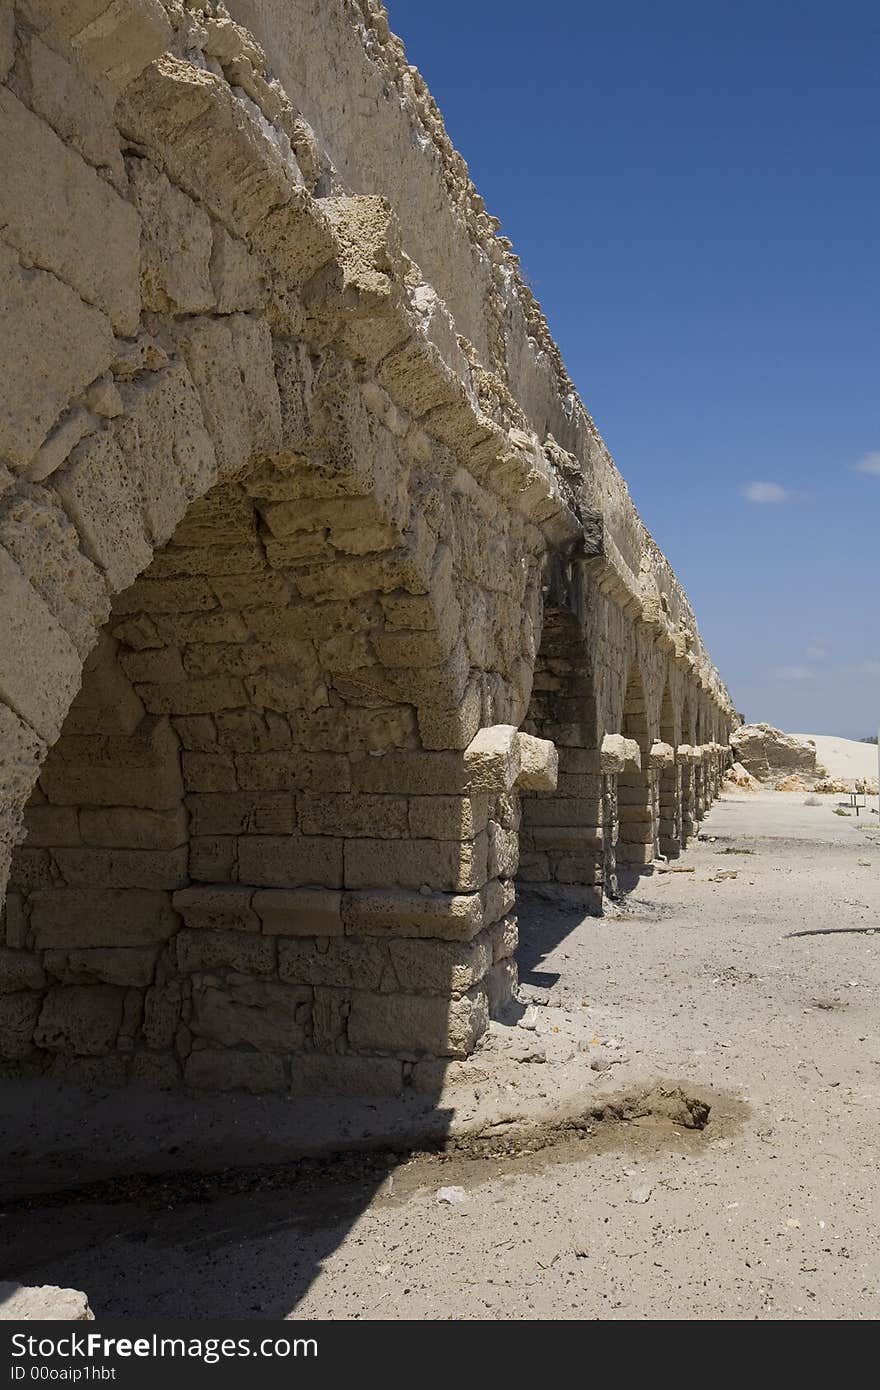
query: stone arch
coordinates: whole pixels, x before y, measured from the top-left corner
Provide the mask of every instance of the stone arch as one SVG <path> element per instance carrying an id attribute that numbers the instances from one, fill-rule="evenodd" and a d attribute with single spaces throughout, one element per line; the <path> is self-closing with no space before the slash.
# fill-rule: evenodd
<path id="1" fill-rule="evenodd" d="M 668 857 L 675 857 L 680 853 L 682 836 L 681 785 L 681 767 L 677 754 L 676 720 L 670 678 L 667 674 L 661 699 L 659 733 L 661 747 L 655 760 L 660 763 L 658 770 L 658 840 L 660 853 Z"/>
<path id="2" fill-rule="evenodd" d="M 120 592 L 26 811 L 27 841 L 14 855 L 8 911 L 17 917 L 26 983 L 7 1052 L 59 1074 L 199 1085 L 259 1089 L 400 1089 L 404 1054 L 463 1055 L 485 1026 L 489 998 L 497 1006 L 512 986 L 512 881 L 517 852 L 515 775 L 485 773 L 476 791 L 465 750 L 482 717 L 468 659 L 455 655 L 460 623 L 451 551 L 428 536 L 411 511 L 396 517 L 337 467 L 331 474 L 302 453 L 260 459 L 195 500 L 142 574 Z M 380 441 L 368 444 L 374 468 Z"/>
<path id="3" fill-rule="evenodd" d="M 678 749 L 678 758 L 681 782 L 680 793 L 682 832 L 682 848 L 686 847 L 695 832 L 696 826 L 694 796 L 694 781 L 695 755 L 692 740 L 692 720 L 690 695 L 686 690 L 681 718 L 681 744 Z"/>
<path id="4" fill-rule="evenodd" d="M 558 752 L 558 783 L 554 790 L 528 793 L 522 797 L 523 822 L 518 883 L 544 896 L 601 912 L 604 868 L 605 812 L 597 703 L 591 656 L 579 616 L 565 608 L 546 606 L 530 702 L 523 727 L 527 733 L 552 741 Z"/>
<path id="5" fill-rule="evenodd" d="M 621 732 L 624 738 L 637 744 L 639 752 L 639 766 L 629 762 L 617 778 L 618 815 L 619 823 L 617 858 L 619 863 L 634 866 L 650 864 L 655 857 L 658 819 L 657 790 L 657 776 L 651 764 L 651 754 L 653 739 L 646 696 L 646 688 L 639 661 L 636 657 L 630 664 L 624 690 Z"/>

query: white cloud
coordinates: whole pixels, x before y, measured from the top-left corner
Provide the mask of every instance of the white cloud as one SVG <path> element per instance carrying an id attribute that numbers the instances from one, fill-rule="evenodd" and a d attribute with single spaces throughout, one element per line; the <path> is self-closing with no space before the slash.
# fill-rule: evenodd
<path id="1" fill-rule="evenodd" d="M 880 476 L 880 451 L 870 451 L 864 455 L 859 461 L 852 466 L 853 470 L 859 472 L 870 475 Z"/>
<path id="2" fill-rule="evenodd" d="M 760 504 L 766 504 L 781 503 L 792 499 L 794 494 L 775 482 L 761 481 L 751 481 L 742 488 L 742 495 L 749 502 Z"/>
<path id="3" fill-rule="evenodd" d="M 797 682 L 812 679 L 814 673 L 807 667 L 796 665 L 784 666 L 775 669 L 774 674 L 778 679 Z"/>
<path id="4" fill-rule="evenodd" d="M 826 658 L 827 654 L 827 648 L 820 640 L 813 640 L 805 649 L 804 655 L 807 659 L 816 660 L 822 660 Z"/>

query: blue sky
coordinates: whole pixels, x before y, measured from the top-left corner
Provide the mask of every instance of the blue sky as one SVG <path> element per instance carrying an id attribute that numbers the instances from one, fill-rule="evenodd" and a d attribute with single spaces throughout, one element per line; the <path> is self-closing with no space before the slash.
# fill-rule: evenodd
<path id="1" fill-rule="evenodd" d="M 642 515 L 688 590 L 710 651 L 745 716 L 799 731 L 859 736 L 876 730 L 880 705 L 880 6 L 861 0 L 748 0 L 600 5 L 591 0 L 442 0 L 389 0 L 390 22 L 430 85 L 476 184 L 512 240 L 578 387 L 628 482 Z"/>

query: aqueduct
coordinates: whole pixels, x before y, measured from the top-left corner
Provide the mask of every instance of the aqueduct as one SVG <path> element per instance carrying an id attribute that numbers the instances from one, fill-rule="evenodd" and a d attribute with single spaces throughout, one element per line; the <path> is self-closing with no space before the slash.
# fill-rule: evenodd
<path id="1" fill-rule="evenodd" d="M 6 890 L 0 963 L 0 1047 L 7 1073 L 269 1091 L 397 1091 L 420 1056 L 466 1056 L 515 986 L 515 885 L 599 912 L 618 875 L 679 852 L 717 790 L 736 711 L 701 643 L 692 611 L 566 374 L 541 312 L 376 0 L 0 0 L 0 325 L 4 370 L 0 410 L 0 893 Z"/>

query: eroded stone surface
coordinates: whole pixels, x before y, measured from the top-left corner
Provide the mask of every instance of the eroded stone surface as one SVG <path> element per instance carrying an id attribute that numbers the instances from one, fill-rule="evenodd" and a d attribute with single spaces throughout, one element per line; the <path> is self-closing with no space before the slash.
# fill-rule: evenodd
<path id="1" fill-rule="evenodd" d="M 306 3 L 190 6 L 123 0 L 108 13 L 82 5 L 0 7 L 0 120 L 16 153 L 0 198 L 0 342 L 7 367 L 0 417 L 0 887 L 8 881 L 0 970 L 0 1051 L 26 1075 L 264 1091 L 401 1089 L 423 1058 L 465 1056 L 516 988 L 514 884 L 599 911 L 618 876 L 682 849 L 718 788 L 737 714 L 701 643 L 688 601 L 642 523 L 567 375 L 538 308 L 378 3 L 324 5 L 319 33 Z"/>

